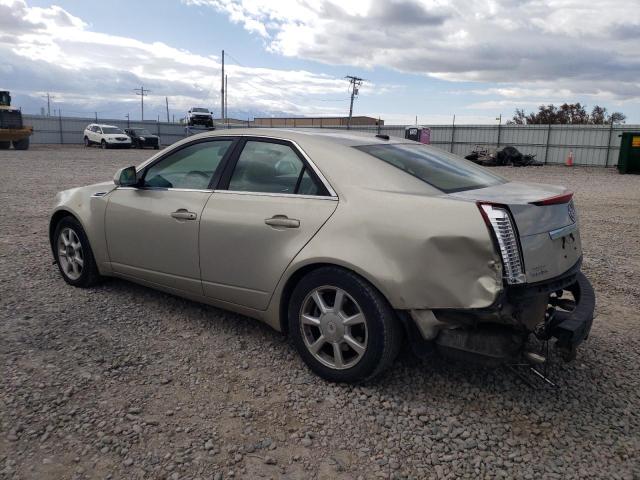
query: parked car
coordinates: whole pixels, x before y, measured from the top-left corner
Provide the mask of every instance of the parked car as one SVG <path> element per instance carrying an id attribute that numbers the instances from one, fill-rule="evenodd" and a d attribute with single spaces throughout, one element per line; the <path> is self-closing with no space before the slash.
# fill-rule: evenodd
<path id="1" fill-rule="evenodd" d="M 49 229 L 52 251 L 64 281 L 76 287 L 90 287 L 103 276 L 114 276 L 260 319 L 279 331 L 287 332 L 307 365 L 317 374 L 332 381 L 354 382 L 369 378 L 389 367 L 404 344 L 418 352 L 434 350 L 456 358 L 486 359 L 490 363 L 509 362 L 529 352 L 528 339 L 534 335 L 543 340 L 556 339 L 556 347 L 567 361 L 590 332 L 595 300 L 590 283 L 580 271 L 582 255 L 578 221 L 571 194 L 564 187 L 513 182 L 448 152 L 409 140 L 341 132 L 242 129 L 206 133 L 184 139 L 139 165 L 119 169 L 111 182 L 63 191 L 56 198 Z"/>
<path id="2" fill-rule="evenodd" d="M 189 109 L 185 118 L 186 122 L 188 126 L 196 126 L 213 127 L 213 116 L 211 112 L 206 108 L 198 107 L 193 107 Z"/>
<path id="3" fill-rule="evenodd" d="M 159 149 L 160 145 L 160 141 L 159 136 L 152 134 L 147 130 L 143 128 L 130 128 L 124 130 L 126 134 L 130 137 L 132 146 L 134 148 L 139 148 L 152 147 L 157 150 Z"/>
<path id="4" fill-rule="evenodd" d="M 102 149 L 111 148 L 131 148 L 131 140 L 129 137 L 123 130 L 116 126 L 100 124 L 89 124 L 84 131 L 84 143 L 86 147 L 93 145 L 99 145 Z"/>

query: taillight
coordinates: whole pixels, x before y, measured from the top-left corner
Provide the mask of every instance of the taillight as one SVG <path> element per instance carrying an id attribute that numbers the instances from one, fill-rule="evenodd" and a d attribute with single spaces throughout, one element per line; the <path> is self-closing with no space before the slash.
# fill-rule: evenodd
<path id="1" fill-rule="evenodd" d="M 478 203 L 478 206 L 487 226 L 493 233 L 499 247 L 504 269 L 504 277 L 508 284 L 518 284 L 526 282 L 523 264 L 522 257 L 516 232 L 510 213 L 507 209 L 498 205 L 483 203 Z"/>
<path id="2" fill-rule="evenodd" d="M 539 206 L 555 205 L 558 204 L 568 203 L 572 200 L 573 192 L 569 192 L 569 193 L 553 196 L 539 201 L 531 202 L 531 204 Z"/>

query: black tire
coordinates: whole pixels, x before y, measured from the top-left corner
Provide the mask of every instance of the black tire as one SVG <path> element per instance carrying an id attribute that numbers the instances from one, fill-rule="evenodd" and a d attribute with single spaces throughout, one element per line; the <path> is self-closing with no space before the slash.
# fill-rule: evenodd
<path id="1" fill-rule="evenodd" d="M 6 150 L 10 148 L 11 144 L 11 142 L 9 141 L 4 141 L 0 142 L 0 150 Z"/>
<path id="2" fill-rule="evenodd" d="M 30 145 L 30 141 L 29 136 L 25 138 L 20 140 L 14 140 L 12 143 L 15 150 L 28 150 Z"/>
<path id="3" fill-rule="evenodd" d="M 90 147 L 91 143 L 87 136 L 85 136 L 84 139 L 84 146 L 86 147 Z"/>
<path id="4" fill-rule="evenodd" d="M 103 139 L 101 142 L 101 148 L 103 149 L 107 149 L 108 147 L 106 141 Z"/>
<path id="5" fill-rule="evenodd" d="M 92 286 L 99 282 L 102 278 L 98 271 L 90 244 L 85 232 L 80 223 L 73 216 L 66 216 L 61 219 L 56 226 L 52 240 L 52 246 L 56 263 L 65 282 L 73 286 L 83 288 L 87 288 Z M 61 264 L 58 243 L 61 233 L 66 229 L 71 229 L 77 236 L 80 241 L 82 250 L 83 264 L 79 278 L 72 278 L 64 270 Z"/>
<path id="6" fill-rule="evenodd" d="M 160 146 L 159 148 L 159 145 L 155 145 L 157 146 L 154 146 L 154 150 L 159 150 Z"/>
<path id="7" fill-rule="evenodd" d="M 389 303 L 376 288 L 364 279 L 351 271 L 338 267 L 324 267 L 313 271 L 301 279 L 293 291 L 288 306 L 288 318 L 289 334 L 295 347 L 304 361 L 312 371 L 324 379 L 334 382 L 356 383 L 371 379 L 391 366 L 400 349 L 403 332 L 402 327 Z M 339 369 L 325 365 L 312 354 L 306 346 L 300 320 L 301 313 L 310 293 L 320 287 L 336 287 L 342 290 L 356 302 L 365 318 L 367 333 L 366 348 L 359 361 L 349 368 Z"/>

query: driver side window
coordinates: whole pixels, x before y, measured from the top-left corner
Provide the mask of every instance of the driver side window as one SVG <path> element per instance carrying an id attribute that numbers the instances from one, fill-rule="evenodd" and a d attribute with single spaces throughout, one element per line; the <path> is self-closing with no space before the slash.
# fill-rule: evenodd
<path id="1" fill-rule="evenodd" d="M 168 188 L 208 189 L 211 180 L 223 157 L 233 142 L 232 140 L 220 140 L 214 141 L 202 142 L 185 147 L 171 154 L 152 166 L 145 172 L 143 187 Z"/>

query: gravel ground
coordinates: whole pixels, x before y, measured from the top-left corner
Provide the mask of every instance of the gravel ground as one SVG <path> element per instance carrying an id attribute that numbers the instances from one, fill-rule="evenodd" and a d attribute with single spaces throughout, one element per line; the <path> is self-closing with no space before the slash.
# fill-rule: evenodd
<path id="1" fill-rule="evenodd" d="M 0 159 L 0 478 L 156 478 L 160 479 L 283 478 L 363 479 L 376 478 L 640 478 L 640 337 L 637 312 L 640 307 L 640 176 L 619 176 L 615 170 L 554 167 L 497 169 L 512 179 L 565 184 L 574 190 L 581 220 L 585 257 L 584 269 L 596 288 L 599 310 L 591 336 L 572 364 L 554 364 L 550 371 L 560 390 L 529 389 L 507 370 L 487 370 L 440 360 L 420 361 L 405 352 L 390 371 L 372 383 L 358 387 L 329 384 L 310 374 L 287 341 L 278 333 L 251 319 L 174 297 L 116 279 L 90 290 L 74 289 L 63 282 L 52 260 L 47 237 L 48 210 L 55 191 L 111 178 L 117 167 L 138 163 L 153 153 L 149 151 L 107 151 L 37 146 L 26 152 L 2 151 Z"/>

